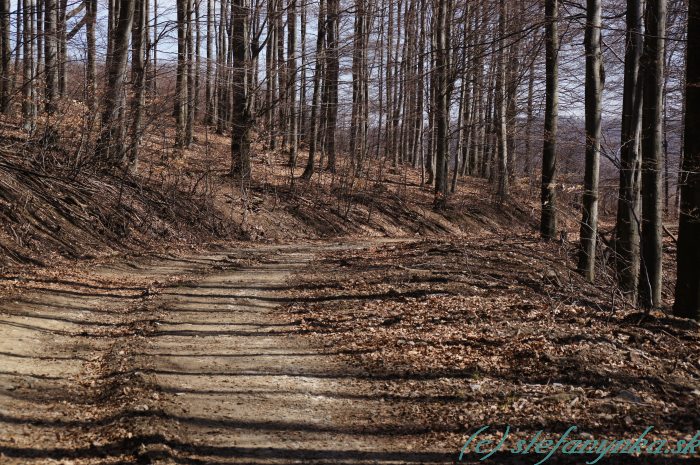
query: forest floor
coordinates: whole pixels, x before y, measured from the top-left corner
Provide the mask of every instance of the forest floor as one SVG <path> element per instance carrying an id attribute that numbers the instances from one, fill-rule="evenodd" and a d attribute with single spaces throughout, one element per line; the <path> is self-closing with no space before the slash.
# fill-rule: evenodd
<path id="1" fill-rule="evenodd" d="M 0 464 L 115 464 L 152 463 L 349 464 L 454 463 L 464 442 L 481 426 L 492 425 L 478 437 L 496 439 L 510 426 L 508 444 L 538 434 L 554 439 L 575 424 L 578 438 L 629 439 L 654 426 L 648 437 L 687 441 L 700 427 L 700 327 L 668 316 L 674 278 L 675 244 L 666 239 L 664 301 L 661 311 L 645 315 L 630 307 L 615 289 L 608 244 L 600 246 L 596 284 L 586 283 L 575 271 L 578 185 L 564 182 L 559 187 L 561 242 L 543 243 L 535 234 L 539 201 L 531 179 L 514 179 L 510 201 L 499 204 L 487 180 L 469 177 L 460 180 L 445 209 L 433 209 L 433 193 L 420 169 L 404 166 L 395 169 L 375 158 L 356 173 L 346 157 L 339 157 L 337 173 L 319 169 L 309 182 L 299 179 L 307 155 L 302 147 L 297 168 L 289 168 L 284 151 L 270 151 L 256 141 L 252 185 L 243 191 L 227 174 L 229 140 L 199 127 L 192 148 L 175 153 L 168 145 L 170 126 L 146 136 L 136 174 L 99 172 L 80 167 L 82 148 L 79 117 L 74 129 L 68 120 L 60 143 L 25 136 L 16 122 L 0 119 Z M 596 463 L 696 464 L 699 457 L 662 455 L 616 456 Z M 502 453 L 490 457 L 490 463 L 535 465 L 543 456 Z M 601 237 L 611 237 L 614 201 L 601 202 Z M 591 457 L 557 455 L 546 463 L 585 463 Z M 481 455 L 470 449 L 460 463 L 480 463 Z"/>
<path id="2" fill-rule="evenodd" d="M 6 278 L 0 322 L 0 464 L 113 464 L 117 463 L 380 464 L 454 463 L 465 440 L 481 425 L 493 425 L 483 437 L 499 438 L 506 424 L 513 426 L 511 439 L 533 437 L 539 429 L 555 439 L 572 424 L 579 427 L 576 438 L 629 438 L 653 424 L 652 438 L 689 439 L 700 426 L 700 332 L 697 325 L 655 313 L 645 317 L 622 305 L 601 287 L 586 284 L 561 261 L 568 248 L 542 243 L 527 235 L 482 237 L 472 241 L 412 241 L 380 240 L 317 242 L 293 245 L 243 245 L 225 252 L 155 255 L 133 259 L 108 259 L 73 271 L 44 269 Z M 693 464 L 699 458 L 646 456 L 618 457 L 597 463 Z M 499 453 L 489 463 L 534 464 L 544 456 Z M 583 463 L 582 458 L 557 455 L 549 463 Z M 460 463 L 480 463 L 481 454 L 466 453 Z"/>

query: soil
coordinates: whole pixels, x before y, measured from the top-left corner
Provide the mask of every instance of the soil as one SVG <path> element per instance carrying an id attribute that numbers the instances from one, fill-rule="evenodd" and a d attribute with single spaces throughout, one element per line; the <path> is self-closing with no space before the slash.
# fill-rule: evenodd
<path id="1" fill-rule="evenodd" d="M 81 272 L 82 280 L 53 277 L 22 282 L 22 291 L 3 303 L 0 331 L 0 430 L 0 451 L 2 464 L 53 463 L 73 464 L 158 463 L 443 463 L 451 461 L 454 451 L 411 450 L 422 430 L 394 414 L 394 406 L 370 394 L 383 381 L 373 379 L 366 370 L 353 366 L 304 337 L 294 323 L 285 322 L 278 308 L 290 300 L 288 278 L 304 269 L 317 253 L 363 247 L 362 243 L 295 246 L 261 246 L 208 255 L 162 256 L 138 261 L 106 263 Z"/>
<path id="2" fill-rule="evenodd" d="M 514 438 L 529 437 L 542 428 L 555 437 L 573 423 L 581 426 L 581 434 L 622 439 L 651 423 L 659 428 L 654 435 L 678 440 L 700 428 L 700 332 L 697 325 L 656 314 L 643 321 L 629 308 L 610 309 L 607 294 L 567 271 L 566 247 L 541 244 L 525 237 L 482 237 L 474 242 L 371 240 L 254 246 L 246 243 L 228 251 L 151 256 L 91 263 L 89 267 L 61 272 L 47 270 L 6 280 L 0 323 L 0 463 L 5 464 L 307 464 L 412 464 L 455 463 L 464 441 L 481 425 L 491 424 L 495 430 L 514 424 Z M 617 457 L 607 463 L 694 464 L 697 457 Z M 489 463 L 533 464 L 543 457 L 496 454 Z M 554 457 L 548 463 L 583 463 L 580 458 Z M 467 453 L 460 463 L 481 463 L 479 454 Z"/>

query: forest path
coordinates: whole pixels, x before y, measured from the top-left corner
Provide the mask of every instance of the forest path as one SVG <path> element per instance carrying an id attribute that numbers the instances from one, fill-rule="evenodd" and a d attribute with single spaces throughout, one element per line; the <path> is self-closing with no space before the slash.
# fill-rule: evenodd
<path id="1" fill-rule="evenodd" d="M 437 451 L 411 451 L 412 437 L 425 433 L 420 426 L 394 414 L 394 402 L 372 394 L 380 380 L 313 345 L 279 316 L 279 306 L 294 300 L 295 289 L 286 284 L 291 275 L 302 271 L 317 253 L 368 246 L 368 243 L 291 246 L 263 246 L 207 255 L 160 257 L 137 263 L 119 263 L 90 271 L 97 278 L 117 283 L 137 279 L 157 287 L 84 285 L 73 291 L 41 285 L 3 306 L 0 316 L 0 418 L 2 463 L 238 463 L 263 464 L 320 463 L 338 464 L 451 463 L 455 455 Z"/>

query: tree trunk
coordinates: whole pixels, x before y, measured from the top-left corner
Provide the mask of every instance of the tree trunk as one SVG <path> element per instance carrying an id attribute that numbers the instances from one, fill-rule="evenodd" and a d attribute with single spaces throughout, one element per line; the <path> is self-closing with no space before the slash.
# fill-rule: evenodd
<path id="1" fill-rule="evenodd" d="M 317 31 L 316 53 L 315 54 L 316 62 L 313 86 L 313 91 L 310 121 L 311 126 L 310 133 L 310 141 L 309 154 L 306 166 L 302 176 L 303 179 L 310 179 L 313 174 L 315 167 L 315 161 L 319 132 L 319 122 L 317 116 L 320 108 L 321 94 L 321 81 L 323 73 L 324 59 L 325 25 L 326 25 L 325 14 L 325 0 L 319 0 L 319 9 Z"/>
<path id="2" fill-rule="evenodd" d="M 135 0 L 119 0 L 119 12 L 111 39 L 113 44 L 112 53 L 107 71 L 107 79 L 104 95 L 101 132 L 96 147 L 96 153 L 99 158 L 108 165 L 117 165 L 122 159 L 124 149 L 121 137 L 121 130 L 124 101 L 123 97 L 124 77 L 126 69 L 129 46 L 129 39 L 133 21 Z"/>
<path id="3" fill-rule="evenodd" d="M 324 102 L 326 110 L 325 149 L 328 159 L 327 169 L 334 173 L 336 169 L 336 130 L 338 107 L 339 51 L 339 12 L 340 4 L 339 0 L 328 0 L 327 25 L 327 31 L 326 29 L 328 47 L 326 53 L 326 73 L 325 84 L 327 87 L 327 100 Z"/>
<path id="4" fill-rule="evenodd" d="M 85 0 L 86 4 L 86 13 L 87 17 L 86 26 L 87 56 L 87 71 L 86 69 L 87 84 L 86 88 L 87 92 L 87 100 L 88 106 L 94 117 L 97 116 L 96 57 L 96 40 L 95 33 L 97 14 L 97 0 Z"/>
<path id="5" fill-rule="evenodd" d="M 0 112 L 5 114 L 9 112 L 12 89 L 10 76 L 11 54 L 10 29 L 10 17 L 11 13 L 9 0 L 0 0 Z"/>
<path id="6" fill-rule="evenodd" d="M 435 67 L 432 72 L 435 76 L 435 133 L 434 137 L 435 151 L 435 197 L 434 204 L 436 208 L 444 208 L 447 198 L 449 150 L 449 114 L 448 65 L 449 41 L 447 29 L 448 13 L 448 0 L 436 0 L 435 9 L 435 28 L 434 33 L 436 42 L 435 61 Z"/>
<path id="7" fill-rule="evenodd" d="M 67 16 L 68 0 L 57 0 L 57 68 L 58 90 L 58 94 L 60 97 L 64 97 L 66 93 L 67 78 L 66 73 L 66 66 L 68 62 L 67 49 Z"/>
<path id="8" fill-rule="evenodd" d="M 138 160 L 142 129 L 142 115 L 145 102 L 144 98 L 145 84 L 145 51 L 146 26 L 145 22 L 146 10 L 145 0 L 135 0 L 136 4 L 133 23 L 132 34 L 132 80 L 133 92 L 131 108 L 132 112 L 132 121 L 130 147 L 127 163 L 131 172 L 135 171 Z"/>
<path id="9" fill-rule="evenodd" d="M 276 14 L 278 14 L 277 9 L 277 2 L 280 0 L 268 0 L 268 17 L 267 21 L 268 25 L 268 37 L 266 47 L 266 70 L 267 84 L 266 97 L 267 127 L 269 134 L 269 148 L 274 151 L 276 140 L 276 119 L 277 83 L 276 62 L 277 42 L 276 38 L 277 28 Z"/>
<path id="10" fill-rule="evenodd" d="M 387 2 L 388 12 L 388 21 L 386 29 L 387 33 L 386 40 L 386 54 L 385 83 L 386 99 L 385 103 L 386 107 L 386 123 L 384 142 L 384 153 L 385 157 L 392 156 L 392 166 L 396 167 L 398 160 L 396 154 L 392 153 L 392 148 L 390 144 L 392 139 L 391 135 L 393 131 L 392 125 L 393 121 L 392 114 L 393 102 L 392 98 L 393 80 L 392 65 L 393 67 L 393 32 L 395 27 L 393 19 L 394 17 L 394 6 L 393 1 Z"/>
<path id="11" fill-rule="evenodd" d="M 250 152 L 252 120 L 248 104 L 248 95 L 246 83 L 246 76 L 248 37 L 247 23 L 248 9 L 244 0 L 232 0 L 232 34 L 231 49 L 233 62 L 232 75 L 232 106 L 231 123 L 232 127 L 231 160 L 231 174 L 242 182 L 244 186 L 249 183 L 251 176 L 251 156 Z"/>
<path id="12" fill-rule="evenodd" d="M 23 68 L 23 81 L 22 94 L 23 98 L 22 105 L 23 127 L 27 132 L 33 132 L 35 128 L 36 116 L 35 83 L 34 48 L 34 43 L 33 39 L 34 33 L 34 0 L 23 0 Z"/>
<path id="13" fill-rule="evenodd" d="M 298 140 L 304 141 L 308 147 L 307 132 L 307 124 L 308 124 L 306 88 L 307 82 L 307 64 L 308 60 L 307 53 L 306 25 L 307 19 L 307 5 L 304 0 L 300 5 L 300 17 L 301 61 L 301 66 L 299 108 L 299 120 L 298 125 L 299 133 Z"/>
<path id="14" fill-rule="evenodd" d="M 640 304 L 646 308 L 654 308 L 661 304 L 662 278 L 662 203 L 663 191 L 662 120 L 664 65 L 664 55 L 667 11 L 666 0 L 648 0 L 645 21 L 646 26 L 642 61 L 644 73 L 642 152 L 642 212 L 640 290 Z"/>
<path id="15" fill-rule="evenodd" d="M 559 47 L 558 24 L 558 0 L 545 0 L 546 42 L 546 94 L 542 167 L 541 204 L 541 219 L 540 232 L 543 239 L 550 240 L 555 238 L 557 226 L 556 197 L 556 189 L 555 182 L 557 157 L 556 152 L 558 121 L 558 55 Z"/>
<path id="16" fill-rule="evenodd" d="M 642 0 L 627 0 L 627 25 L 622 117 L 621 122 L 620 174 L 616 228 L 616 267 L 618 282 L 621 290 L 634 304 L 637 298 L 640 264 L 640 177 L 640 155 L 639 151 L 642 116 L 642 84 L 639 77 L 640 63 L 643 47 L 642 24 L 643 15 Z"/>
<path id="17" fill-rule="evenodd" d="M 207 0 L 206 41 L 206 63 L 205 92 L 205 113 L 205 124 L 209 125 L 213 124 L 215 119 L 213 113 L 214 104 L 213 99 L 213 67 L 214 63 L 213 42 L 213 28 L 214 0 Z"/>
<path id="18" fill-rule="evenodd" d="M 502 202 L 506 200 L 509 192 L 508 154 L 508 130 L 507 125 L 508 103 L 506 76 L 506 50 L 505 43 L 506 27 L 507 9 L 505 0 L 500 0 L 499 29 L 499 35 L 502 41 L 498 55 L 497 97 L 498 113 L 497 131 L 498 145 L 498 154 L 499 168 L 498 173 L 499 179 L 497 192 L 499 200 Z"/>
<path id="19" fill-rule="evenodd" d="M 195 0 L 186 0 L 186 51 L 186 88 L 185 113 L 186 117 L 184 141 L 184 147 L 189 147 L 193 139 L 193 128 L 195 115 L 196 95 L 197 91 L 196 87 L 195 70 L 195 58 L 193 22 Z"/>
<path id="20" fill-rule="evenodd" d="M 33 38 L 32 39 L 34 42 L 33 46 L 35 51 L 35 77 L 38 81 L 43 80 L 45 75 L 44 70 L 44 29 L 44 17 L 43 13 L 45 0 L 34 0 L 34 5 L 35 13 L 34 22 L 35 26 Z M 46 84 L 44 81 L 43 85 L 36 84 L 34 88 L 35 89 L 37 105 L 44 101 L 44 97 L 42 94 Z M 46 104 L 43 105 L 42 111 L 46 110 Z"/>
<path id="21" fill-rule="evenodd" d="M 45 35 L 44 39 L 45 51 L 45 77 L 46 81 L 45 98 L 45 108 L 46 112 L 51 113 L 55 110 L 55 100 L 57 92 L 57 69 L 56 62 L 57 58 L 56 29 L 56 0 L 45 0 L 44 22 L 44 31 Z M 86 14 L 89 14 L 89 8 Z"/>
<path id="22" fill-rule="evenodd" d="M 158 48 L 159 31 L 158 26 L 158 0 L 153 0 L 153 37 L 152 41 L 153 43 L 152 48 L 153 46 L 152 65 L 151 63 L 152 69 L 150 87 L 150 91 L 155 95 L 157 91 L 157 84 Z"/>
<path id="23" fill-rule="evenodd" d="M 20 71 L 20 58 L 23 47 L 20 46 L 23 37 L 22 16 L 22 10 L 23 0 L 16 0 L 16 20 L 15 43 L 15 54 L 10 84 L 10 94 L 14 93 L 17 80 L 19 79 Z"/>
<path id="24" fill-rule="evenodd" d="M 288 82 L 287 86 L 288 104 L 289 112 L 288 137 L 289 163 L 292 169 L 296 166 L 298 143 L 298 123 L 296 101 L 297 60 L 296 51 L 297 42 L 296 41 L 296 0 L 291 0 L 288 7 L 287 17 L 288 27 L 288 37 L 287 52 L 288 56 L 287 71 Z"/>
<path id="25" fill-rule="evenodd" d="M 177 20 L 177 62 L 175 92 L 175 106 L 174 110 L 175 116 L 175 146 L 182 149 L 186 144 L 187 104 L 187 30 L 187 13 L 189 0 L 176 0 Z"/>
<path id="26" fill-rule="evenodd" d="M 199 116 L 201 111 L 200 100 L 201 54 L 201 38 L 200 15 L 200 6 L 201 0 L 193 0 L 194 16 L 194 67 L 193 96 L 192 127 Z"/>
<path id="27" fill-rule="evenodd" d="M 601 107 L 602 85 L 601 18 L 601 0 L 587 0 L 587 19 L 585 37 L 586 60 L 585 103 L 585 112 L 586 157 L 585 168 L 582 221 L 580 229 L 580 243 L 581 248 L 579 256 L 578 269 L 588 281 L 594 282 L 595 274 L 595 263 L 598 221 L 598 194 L 601 134 Z"/>
<path id="28" fill-rule="evenodd" d="M 683 167 L 683 182 L 681 186 L 681 204 L 679 222 L 677 257 L 677 279 L 675 293 L 674 314 L 679 317 L 690 318 L 700 321 L 700 147 L 700 133 L 697 128 L 700 121 L 700 0 L 690 0 L 689 5 L 686 78 L 685 87 L 686 108 Z"/>

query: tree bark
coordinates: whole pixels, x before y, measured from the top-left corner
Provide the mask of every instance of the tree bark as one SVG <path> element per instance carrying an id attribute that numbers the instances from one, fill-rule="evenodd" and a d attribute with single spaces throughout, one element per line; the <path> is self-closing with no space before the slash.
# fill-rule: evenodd
<path id="1" fill-rule="evenodd" d="M 12 90 L 10 74 L 11 60 L 10 23 L 10 17 L 11 13 L 9 0 L 0 0 L 0 113 L 8 113 L 10 107 L 10 103 Z"/>
<path id="2" fill-rule="evenodd" d="M 667 11 L 666 0 L 648 0 L 645 21 L 646 26 L 642 61 L 644 73 L 642 152 L 642 223 L 641 238 L 640 303 L 644 308 L 654 308 L 661 304 L 662 279 L 662 245 L 663 233 L 662 229 L 663 165 L 662 143 L 663 139 L 662 128 L 663 91 L 664 71 L 664 55 Z"/>
<path id="3" fill-rule="evenodd" d="M 153 52 L 151 65 L 152 69 L 151 72 L 150 91 L 155 95 L 157 90 L 158 54 L 158 41 L 159 37 L 158 20 L 158 0 L 153 0 L 153 35 L 152 44 Z"/>
<path id="4" fill-rule="evenodd" d="M 642 25 L 643 15 L 642 0 L 627 0 L 627 12 L 626 20 L 627 26 L 622 116 L 621 121 L 620 174 L 616 227 L 616 268 L 618 283 L 622 292 L 635 304 L 638 290 L 640 263 L 640 184 L 641 162 L 639 149 L 642 118 L 642 85 L 639 74 L 643 46 Z"/>
<path id="5" fill-rule="evenodd" d="M 601 24 L 601 0 L 587 0 L 587 19 L 585 37 L 586 60 L 585 103 L 585 119 L 586 153 L 582 217 L 580 231 L 580 243 L 581 248 L 579 256 L 578 269 L 588 281 L 594 282 L 595 274 L 595 263 L 598 221 L 598 192 L 601 138 L 601 101 L 603 84 L 602 79 Z"/>
<path id="6" fill-rule="evenodd" d="M 185 21 L 186 33 L 186 79 L 185 77 L 186 85 L 185 114 L 186 118 L 185 124 L 184 147 L 189 147 L 193 139 L 193 129 L 195 114 L 196 96 L 197 92 L 195 74 L 195 51 L 193 23 L 195 0 L 186 0 L 186 17 Z"/>
<path id="7" fill-rule="evenodd" d="M 175 146 L 181 148 L 185 146 L 186 142 L 187 106 L 187 5 L 189 0 L 176 0 L 177 20 L 177 62 L 175 92 L 175 105 L 174 109 L 175 117 Z"/>
<path id="8" fill-rule="evenodd" d="M 231 154 L 231 174 L 242 182 L 244 186 L 249 183 L 251 176 L 251 156 L 250 152 L 252 120 L 248 104 L 248 95 L 246 83 L 246 76 L 248 37 L 247 23 L 248 11 L 246 0 L 232 0 L 232 39 L 231 43 L 233 64 L 232 73 L 232 110 L 231 119 L 232 131 Z"/>
<path id="9" fill-rule="evenodd" d="M 206 47 L 206 63 L 205 90 L 205 113 L 205 123 L 209 125 L 213 124 L 215 120 L 213 113 L 214 105 L 213 98 L 213 68 L 214 64 L 213 41 L 214 0 L 207 0 Z"/>
<path id="10" fill-rule="evenodd" d="M 117 166 L 122 160 L 124 150 L 121 138 L 121 130 L 124 101 L 123 97 L 124 77 L 126 69 L 129 46 L 129 39 L 133 21 L 135 0 L 119 0 L 119 11 L 111 40 L 113 44 L 112 53 L 109 63 L 103 103 L 102 124 L 100 135 L 96 147 L 96 153 L 100 160 L 110 166 Z"/>
<path id="11" fill-rule="evenodd" d="M 325 144 L 325 150 L 328 158 L 327 167 L 329 171 L 334 173 L 336 170 L 336 131 L 338 107 L 339 52 L 339 24 L 340 4 L 339 0 L 328 0 L 327 25 L 326 36 L 327 34 L 326 67 L 326 75 L 324 83 L 327 88 L 325 105 L 326 111 Z"/>
<path id="12" fill-rule="evenodd" d="M 686 83 L 685 84 L 686 112 L 685 120 L 684 153 L 682 169 L 681 200 L 677 255 L 677 279 L 675 293 L 674 314 L 679 317 L 690 318 L 700 321 L 700 147 L 700 133 L 697 128 L 700 121 L 700 0 L 689 0 Z"/>
<path id="13" fill-rule="evenodd" d="M 287 52 L 288 60 L 287 67 L 288 69 L 286 74 L 288 78 L 287 90 L 289 114 L 288 135 L 289 163 L 293 170 L 296 165 L 298 146 L 298 119 L 296 101 L 297 93 L 297 62 L 296 49 L 297 45 L 296 32 L 296 0 L 291 0 L 288 7 L 287 17 L 288 27 L 288 37 Z"/>
<path id="14" fill-rule="evenodd" d="M 68 0 L 57 0 L 58 15 L 57 22 L 57 68 L 58 90 L 58 95 L 63 98 L 66 94 L 67 77 L 66 70 L 66 66 L 68 62 L 67 49 L 67 16 Z"/>
<path id="15" fill-rule="evenodd" d="M 546 58 L 546 93 L 542 166 L 541 203 L 541 218 L 540 233 L 543 239 L 550 240 L 555 238 L 557 228 L 556 193 L 555 181 L 557 162 L 556 148 L 558 123 L 558 55 L 559 47 L 558 24 L 558 0 L 545 0 Z"/>
<path id="16" fill-rule="evenodd" d="M 507 8 L 505 0 L 500 0 L 499 27 L 499 34 L 501 38 L 501 44 L 498 56 L 497 97 L 497 106 L 498 120 L 497 124 L 498 154 L 499 167 L 498 174 L 499 178 L 497 192 L 500 202 L 505 201 L 509 193 L 508 152 L 508 130 L 507 125 L 508 103 L 506 76 L 506 51 L 505 42 L 506 28 Z"/>
<path id="17" fill-rule="evenodd" d="M 130 171 L 135 171 L 139 156 L 139 148 L 141 140 L 142 130 L 142 115 L 145 103 L 145 56 L 146 52 L 145 47 L 146 30 L 145 23 L 146 10 L 145 0 L 135 0 L 136 4 L 135 9 L 132 31 L 132 80 L 133 92 L 131 108 L 132 118 L 130 148 L 127 163 Z"/>
<path id="18" fill-rule="evenodd" d="M 309 154 L 306 166 L 302 176 L 303 179 L 310 179 L 313 174 L 315 167 L 315 158 L 317 149 L 319 133 L 319 126 L 318 115 L 321 99 L 321 82 L 323 73 L 324 61 L 325 25 L 326 25 L 325 12 L 325 0 L 319 0 L 319 9 L 317 31 L 317 37 L 315 57 L 316 62 L 313 85 L 313 91 L 310 121 L 311 126 L 310 131 L 310 141 Z"/>
<path id="19" fill-rule="evenodd" d="M 448 55 L 449 51 L 448 24 L 448 0 L 436 0 L 435 9 L 436 16 L 434 33 L 436 42 L 435 61 L 435 67 L 432 71 L 435 75 L 435 133 L 434 137 L 435 151 L 435 197 L 434 204 L 436 208 L 444 208 L 447 200 L 449 149 L 449 122 Z"/>
<path id="20" fill-rule="evenodd" d="M 86 88 L 87 92 L 87 99 L 88 107 L 96 119 L 97 114 L 97 101 L 96 64 L 96 40 L 95 33 L 97 13 L 97 0 L 85 0 L 86 4 L 86 13 L 87 17 L 86 26 L 87 56 L 87 68 L 86 72 L 87 84 Z"/>
<path id="21" fill-rule="evenodd" d="M 23 64 L 22 110 L 23 122 L 23 128 L 30 133 L 34 131 L 36 122 L 35 78 L 34 49 L 34 43 L 33 39 L 34 33 L 34 0 L 23 0 L 22 16 L 23 18 L 23 54 L 22 58 Z"/>

